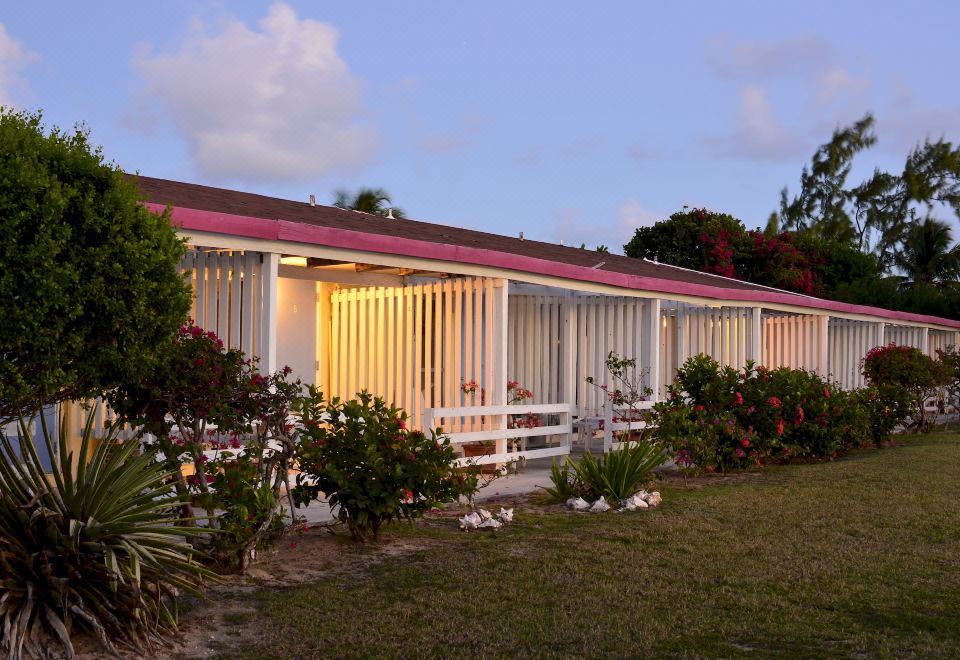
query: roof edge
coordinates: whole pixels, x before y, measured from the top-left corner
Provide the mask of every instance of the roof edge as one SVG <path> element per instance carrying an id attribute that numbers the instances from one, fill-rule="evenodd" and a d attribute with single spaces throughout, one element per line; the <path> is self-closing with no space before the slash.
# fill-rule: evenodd
<path id="1" fill-rule="evenodd" d="M 812 309 L 873 316 L 884 319 L 933 324 L 960 329 L 960 321 L 925 315 L 811 297 L 793 293 L 770 290 L 735 289 L 613 272 L 487 249 L 438 243 L 315 225 L 276 218 L 263 218 L 181 207 L 171 207 L 171 224 L 185 229 L 267 240 L 280 240 L 400 256 L 406 256 L 494 267 L 535 274 L 609 285 L 627 289 L 746 302 L 783 304 Z M 164 212 L 168 206 L 144 201 L 145 206 L 153 212 Z"/>

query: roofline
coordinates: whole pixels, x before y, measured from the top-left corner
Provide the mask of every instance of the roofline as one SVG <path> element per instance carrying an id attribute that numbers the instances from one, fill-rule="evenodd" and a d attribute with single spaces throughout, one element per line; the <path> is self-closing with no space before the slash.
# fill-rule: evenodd
<path id="1" fill-rule="evenodd" d="M 628 289 L 744 302 L 781 304 L 818 310 L 872 316 L 886 319 L 938 325 L 960 329 L 960 321 L 925 315 L 841 302 L 774 290 L 736 289 L 614 272 L 481 248 L 468 247 L 296 222 L 275 218 L 264 218 L 171 206 L 171 224 L 184 229 L 249 238 L 326 246 L 399 256 L 405 256 L 501 268 L 570 280 L 598 283 Z M 152 212 L 163 213 L 168 206 L 151 202 L 143 202 Z"/>

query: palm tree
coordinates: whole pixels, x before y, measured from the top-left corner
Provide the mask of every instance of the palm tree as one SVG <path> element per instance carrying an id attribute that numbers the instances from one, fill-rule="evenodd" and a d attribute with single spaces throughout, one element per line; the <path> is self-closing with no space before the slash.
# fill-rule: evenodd
<path id="1" fill-rule="evenodd" d="M 952 232 L 949 225 L 928 216 L 923 221 L 912 224 L 906 232 L 901 250 L 892 256 L 894 263 L 903 274 L 903 287 L 910 289 L 917 287 L 941 287 L 957 280 L 960 275 L 960 246 L 952 244 Z"/>
<path id="2" fill-rule="evenodd" d="M 395 218 L 406 218 L 402 209 L 391 206 L 391 199 L 388 193 L 382 188 L 360 188 L 354 193 L 344 190 L 339 190 L 335 192 L 334 206 L 339 208 L 357 211 L 375 215 L 384 216 L 391 215 Z"/>

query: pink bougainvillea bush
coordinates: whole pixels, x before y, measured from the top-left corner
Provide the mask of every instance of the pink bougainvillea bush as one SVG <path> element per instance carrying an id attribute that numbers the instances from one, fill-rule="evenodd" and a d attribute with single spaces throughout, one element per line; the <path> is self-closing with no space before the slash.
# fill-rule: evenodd
<path id="1" fill-rule="evenodd" d="M 869 351 L 862 362 L 862 372 L 868 383 L 870 391 L 864 395 L 864 401 L 876 411 L 875 440 L 880 441 L 899 425 L 906 423 L 916 430 L 925 431 L 929 428 L 924 415 L 924 401 L 938 388 L 948 385 L 952 378 L 951 368 L 944 362 L 932 359 L 917 348 L 891 343 L 885 346 L 878 346 Z"/>
<path id="2" fill-rule="evenodd" d="M 869 425 L 866 411 L 857 398 L 812 372 L 785 368 L 770 370 L 750 363 L 742 370 L 724 367 L 704 354 L 686 361 L 668 391 L 668 399 L 655 405 L 648 421 L 656 428 L 659 440 L 668 447 L 680 469 L 710 472 L 758 465 L 768 461 L 785 461 L 798 457 L 832 457 L 867 442 Z"/>

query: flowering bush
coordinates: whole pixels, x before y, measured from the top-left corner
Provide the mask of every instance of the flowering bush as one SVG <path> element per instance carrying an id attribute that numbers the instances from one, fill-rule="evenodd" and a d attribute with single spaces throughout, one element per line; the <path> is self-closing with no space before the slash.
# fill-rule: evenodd
<path id="1" fill-rule="evenodd" d="M 812 372 L 783 368 L 771 370 L 748 363 L 742 371 L 722 366 L 708 356 L 698 355 L 687 361 L 679 371 L 666 400 L 655 405 L 649 419 L 662 441 L 673 450 L 675 463 L 682 469 L 709 472 L 760 464 L 766 460 L 788 460 L 796 456 L 831 457 L 865 441 L 869 425 L 859 400 Z"/>
<path id="2" fill-rule="evenodd" d="M 598 384 L 592 375 L 585 378 L 586 383 L 603 391 L 606 405 L 614 406 L 611 417 L 613 422 L 634 422 L 643 421 L 645 414 L 637 407 L 640 402 L 647 400 L 654 390 L 644 384 L 648 373 L 646 369 L 637 369 L 635 358 L 627 358 L 618 354 L 614 351 L 610 351 L 605 359 L 604 366 L 607 373 L 609 384 Z M 640 432 L 628 430 L 616 432 L 620 441 L 638 436 Z"/>
<path id="3" fill-rule="evenodd" d="M 204 508 L 211 525 L 220 531 L 211 537 L 212 555 L 222 566 L 245 569 L 256 547 L 275 538 L 284 528 L 278 500 L 293 457 L 297 430 L 287 422 L 303 387 L 299 381 L 289 382 L 290 368 L 267 376 L 257 372 L 255 359 L 248 359 L 239 349 L 227 349 L 215 333 L 203 330 L 191 321 L 181 327 L 176 338 L 167 351 L 163 365 L 138 384 L 124 386 L 112 394 L 111 404 L 127 421 L 142 427 L 156 438 L 151 448 L 162 456 L 168 470 L 176 476 L 175 487 L 185 502 L 185 517 L 192 518 L 191 500 Z M 192 464 L 193 474 L 185 476 L 184 464 Z"/>
<path id="4" fill-rule="evenodd" d="M 348 525 L 353 537 L 358 540 L 376 539 L 383 525 L 397 519 L 413 519 L 436 505 L 474 494 L 478 488 L 477 470 L 471 467 L 461 468 L 453 466 L 455 455 L 450 443 L 433 430 L 428 433 L 408 430 L 404 412 L 365 392 L 361 392 L 356 400 L 342 401 L 336 398 L 325 405 L 319 395 L 301 409 L 302 427 L 298 458 L 300 470 L 293 495 L 298 504 L 304 504 L 324 494 L 337 517 Z"/>
<path id="5" fill-rule="evenodd" d="M 862 363 L 862 371 L 870 386 L 876 389 L 873 399 L 887 423 L 880 425 L 880 430 L 889 427 L 879 439 L 890 433 L 896 425 L 906 422 L 921 432 L 929 430 L 924 414 L 924 402 L 936 389 L 948 384 L 951 379 L 950 367 L 934 360 L 916 348 L 891 344 L 876 347 L 868 352 Z"/>

